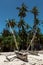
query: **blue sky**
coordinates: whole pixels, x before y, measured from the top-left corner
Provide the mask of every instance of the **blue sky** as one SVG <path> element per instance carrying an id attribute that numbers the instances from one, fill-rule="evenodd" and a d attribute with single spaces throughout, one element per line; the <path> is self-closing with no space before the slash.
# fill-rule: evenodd
<path id="1" fill-rule="evenodd" d="M 32 9 L 33 6 L 37 6 L 39 10 L 40 14 L 39 12 L 39 17 L 37 17 L 41 20 L 43 20 L 43 0 L 0 0 L 0 31 L 1 33 L 4 27 L 5 29 L 5 22 L 6 24 L 5 20 L 8 19 L 12 19 L 13 18 L 17 21 L 19 21 L 18 12 L 16 9 L 16 7 L 21 5 L 23 2 L 27 5 L 29 9 Z M 29 13 L 28 13 L 25 19 L 27 23 L 29 23 L 31 26 L 33 24 L 32 20 L 33 22 L 33 15 Z M 41 30 L 43 34 L 43 27 L 41 26 L 40 25 L 41 29 Z"/>

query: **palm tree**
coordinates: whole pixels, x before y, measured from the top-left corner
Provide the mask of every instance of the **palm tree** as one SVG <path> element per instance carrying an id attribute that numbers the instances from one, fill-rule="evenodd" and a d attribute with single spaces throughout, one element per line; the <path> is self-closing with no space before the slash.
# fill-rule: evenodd
<path id="1" fill-rule="evenodd" d="M 35 37 L 37 32 L 39 21 L 37 17 L 39 12 L 38 11 L 37 7 L 33 7 L 33 9 L 31 11 L 34 16 L 34 20 L 33 31 L 34 33 L 32 39 L 31 39 L 29 47 L 28 46 L 27 51 L 30 47 L 31 44 L 31 50 L 33 50 L 34 44 L 33 45 Z"/>
<path id="2" fill-rule="evenodd" d="M 26 5 L 24 3 L 20 6 L 22 7 L 17 7 L 17 8 L 19 11 L 18 16 L 20 17 L 20 21 L 18 22 L 19 34 L 22 42 L 23 44 L 25 39 L 26 40 L 25 38 L 27 38 L 27 36 L 26 29 L 28 29 L 28 25 L 25 23 L 24 19 L 26 15 L 26 14 L 28 11 Z M 25 36 L 26 36 L 26 37 L 22 37 Z M 23 46 L 23 45 L 22 44 L 22 46 Z"/>
<path id="3" fill-rule="evenodd" d="M 20 29 L 24 27 L 28 27 L 28 25 L 25 25 L 24 17 L 25 17 L 27 12 L 28 12 L 27 6 L 23 3 L 22 3 L 21 7 L 17 7 L 17 10 L 19 10 L 18 16 L 20 17 L 20 21 L 18 22 L 19 32 L 20 30 Z"/>
<path id="4" fill-rule="evenodd" d="M 16 25 L 15 20 L 11 19 L 13 20 L 7 20 L 7 24 L 6 24 L 10 29 L 10 30 L 13 35 L 16 48 L 17 50 L 18 48 L 18 47 L 15 34 L 13 30 L 13 29 Z"/>

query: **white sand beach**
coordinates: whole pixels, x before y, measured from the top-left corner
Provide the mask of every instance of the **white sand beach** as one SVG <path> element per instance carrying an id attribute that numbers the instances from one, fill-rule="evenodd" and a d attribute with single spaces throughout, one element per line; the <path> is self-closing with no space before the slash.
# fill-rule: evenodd
<path id="1" fill-rule="evenodd" d="M 28 62 L 25 62 L 17 58 L 14 58 L 10 61 L 9 62 L 6 58 L 7 55 L 9 58 L 15 57 L 17 55 L 13 52 L 3 52 L 5 53 L 0 53 L 0 65 L 43 65 L 43 54 L 42 53 L 38 53 L 38 56 L 30 54 L 28 54 Z"/>

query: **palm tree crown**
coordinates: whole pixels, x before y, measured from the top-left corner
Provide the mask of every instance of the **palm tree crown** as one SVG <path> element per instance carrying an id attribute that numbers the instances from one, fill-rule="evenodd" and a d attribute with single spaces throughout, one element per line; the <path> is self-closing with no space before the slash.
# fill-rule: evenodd
<path id="1" fill-rule="evenodd" d="M 26 12 L 28 12 L 27 8 L 24 3 L 23 3 L 21 7 L 17 7 L 17 8 L 19 11 L 18 17 L 19 15 L 22 19 L 23 16 L 23 19 L 26 15 Z"/>
<path id="2" fill-rule="evenodd" d="M 35 5 L 32 10 L 32 13 L 37 16 L 39 12 L 38 11 L 37 7 Z"/>

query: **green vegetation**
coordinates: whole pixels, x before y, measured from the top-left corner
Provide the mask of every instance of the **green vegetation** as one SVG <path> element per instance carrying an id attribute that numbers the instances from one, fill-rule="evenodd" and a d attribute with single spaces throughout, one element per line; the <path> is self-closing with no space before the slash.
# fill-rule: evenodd
<path id="1" fill-rule="evenodd" d="M 18 7 L 16 8 L 19 12 L 18 13 L 18 17 L 20 17 L 20 19 L 18 23 L 14 20 L 16 19 L 10 19 L 6 20 L 6 28 L 4 29 L 3 30 L 2 34 L 0 36 L 0 51 L 14 51 L 15 49 L 19 50 L 23 49 L 24 50 L 39 50 L 43 49 L 42 44 L 43 46 L 43 34 L 41 32 L 39 25 L 43 24 L 39 22 L 41 21 L 38 19 L 38 17 L 39 13 L 37 7 L 33 7 L 32 10 L 28 10 L 28 8 L 24 3 L 20 6 L 22 7 Z M 34 18 L 33 22 L 34 21 L 32 28 L 27 22 L 26 24 L 25 18 L 28 12 L 29 13 L 30 12 L 32 15 L 33 13 Z M 18 32 L 17 29 L 16 28 L 18 28 Z"/>

